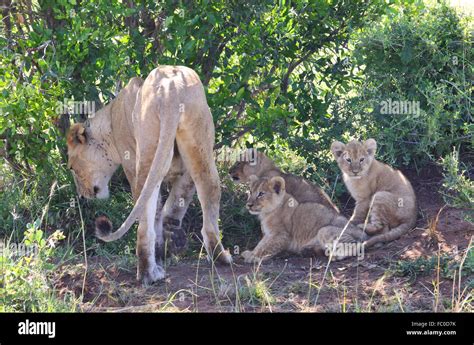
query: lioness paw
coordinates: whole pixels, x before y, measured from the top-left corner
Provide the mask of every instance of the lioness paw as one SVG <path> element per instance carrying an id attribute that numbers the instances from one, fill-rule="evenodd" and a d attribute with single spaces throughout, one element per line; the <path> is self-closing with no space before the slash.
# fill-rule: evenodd
<path id="1" fill-rule="evenodd" d="M 217 259 L 220 262 L 228 265 L 232 263 L 232 257 L 228 250 L 223 250 L 218 254 Z"/>
<path id="2" fill-rule="evenodd" d="M 165 275 L 165 270 L 159 265 L 153 265 L 155 266 L 151 268 L 141 274 L 139 271 L 137 278 L 141 282 L 144 287 L 148 286 L 159 280 L 161 280 L 165 278 L 166 274 Z"/>

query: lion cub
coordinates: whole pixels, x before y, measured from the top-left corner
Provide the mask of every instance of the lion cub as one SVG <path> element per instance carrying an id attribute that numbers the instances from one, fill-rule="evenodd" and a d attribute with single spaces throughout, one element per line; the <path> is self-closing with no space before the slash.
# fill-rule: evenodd
<path id="1" fill-rule="evenodd" d="M 251 214 L 258 215 L 261 222 L 261 227 L 264 237 L 252 251 L 246 251 L 241 254 L 247 263 L 257 262 L 271 257 L 283 251 L 288 251 L 299 254 L 307 250 L 317 253 L 326 252 L 326 249 L 332 247 L 342 230 L 347 226 L 338 243 L 355 243 L 365 240 L 366 236 L 362 230 L 349 223 L 347 219 L 332 208 L 318 203 L 300 203 L 290 194 L 286 192 L 284 178 L 280 176 L 275 176 L 270 178 L 266 177 L 259 179 L 253 178 L 250 195 L 246 206 Z M 335 259 L 341 259 L 345 256 L 336 254 Z"/>
<path id="2" fill-rule="evenodd" d="M 328 195 L 319 187 L 309 182 L 305 179 L 291 174 L 284 173 L 276 166 L 274 162 L 261 152 L 251 149 L 249 149 L 242 154 L 242 158 L 229 169 L 229 173 L 232 179 L 236 183 L 249 183 L 251 175 L 255 175 L 257 178 L 266 177 L 280 176 L 284 178 L 287 192 L 291 194 L 300 203 L 313 202 L 322 204 L 339 212 L 338 208 L 334 205 Z"/>
<path id="3" fill-rule="evenodd" d="M 352 222 L 364 228 L 368 235 L 380 234 L 370 238 L 365 245 L 369 247 L 377 243 L 392 241 L 400 237 L 414 227 L 417 215 L 415 194 L 409 180 L 399 171 L 394 169 L 387 165 L 376 160 L 375 155 L 377 143 L 373 138 L 362 143 L 355 140 L 351 141 L 346 145 L 337 141 L 332 143 L 331 150 L 343 174 L 343 178 L 346 186 L 356 203 Z M 364 224 L 370 210 L 368 224 Z"/>

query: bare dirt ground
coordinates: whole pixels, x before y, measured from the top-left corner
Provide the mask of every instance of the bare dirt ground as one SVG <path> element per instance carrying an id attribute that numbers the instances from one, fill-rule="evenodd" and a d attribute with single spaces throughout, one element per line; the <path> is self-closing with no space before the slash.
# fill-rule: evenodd
<path id="1" fill-rule="evenodd" d="M 84 280 L 85 262 L 63 266 L 55 277 L 56 287 L 61 295 L 72 291 L 77 296 L 83 296 L 79 306 L 82 311 L 105 311 L 128 312 L 140 311 L 259 312 L 321 311 L 334 312 L 401 311 L 472 311 L 473 277 L 462 275 L 460 285 L 456 263 L 461 262 L 474 232 L 474 225 L 463 219 L 467 211 L 447 207 L 438 193 L 440 177 L 429 171 L 419 176 L 405 172 L 412 182 L 418 197 L 419 207 L 419 220 L 416 228 L 401 239 L 365 253 L 363 260 L 358 261 L 354 258 L 328 264 L 327 258 L 321 257 L 314 258 L 282 256 L 257 266 L 244 264 L 239 256 L 234 257 L 235 261 L 232 267 L 214 266 L 202 256 L 168 261 L 166 280 L 146 288 L 135 282 L 135 259 L 133 254 L 129 257 L 89 258 L 86 279 Z M 346 215 L 351 213 L 351 202 L 347 201 L 343 211 Z"/>

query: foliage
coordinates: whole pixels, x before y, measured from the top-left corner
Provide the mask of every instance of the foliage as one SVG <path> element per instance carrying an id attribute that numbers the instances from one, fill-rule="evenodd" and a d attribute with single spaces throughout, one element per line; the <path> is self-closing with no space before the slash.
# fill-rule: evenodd
<path id="1" fill-rule="evenodd" d="M 463 278 L 468 277 L 468 285 L 474 287 L 474 280 L 472 280 L 472 276 L 474 273 L 474 251 L 471 247 L 466 256 L 464 263 L 461 267 L 460 261 L 448 255 L 444 254 L 439 257 L 437 256 L 432 256 L 427 258 L 421 257 L 415 260 L 402 260 L 397 262 L 394 269 L 395 273 L 400 276 L 406 276 L 413 280 L 420 276 L 425 276 L 430 274 L 435 270 L 440 270 L 440 275 L 445 278 L 453 279 L 459 275 L 459 271 L 462 267 L 461 273 Z"/>
<path id="2" fill-rule="evenodd" d="M 238 291 L 239 297 L 242 301 L 246 301 L 253 306 L 270 306 L 274 301 L 274 297 L 272 296 L 268 280 L 268 278 L 263 280 L 259 275 L 258 271 L 256 271 L 251 275 L 239 276 Z"/>
<path id="3" fill-rule="evenodd" d="M 448 154 L 453 146 L 461 147 L 461 152 L 473 150 L 472 88 L 469 81 L 473 76 L 473 52 L 470 34 L 471 18 L 463 18 L 452 8 L 442 2 L 437 4 L 414 10 L 409 8 L 402 11 L 394 17 L 368 29 L 359 36 L 355 43 L 354 58 L 357 65 L 363 67 L 363 76 L 356 91 L 357 95 L 347 101 L 347 107 L 350 114 L 347 118 L 353 125 L 352 134 L 365 137 L 372 136 L 380 142 L 387 159 L 393 163 L 423 165 L 428 159 L 436 161 L 438 157 Z M 401 107 L 403 101 L 415 102 L 419 107 L 419 111 L 400 108 L 398 112 L 394 105 L 397 101 Z M 388 108 L 388 101 L 392 102 L 392 107 Z"/>
<path id="4" fill-rule="evenodd" d="M 28 0 L 8 2 L 0 10 L 0 144 L 0 156 L 6 160 L 0 167 L 0 236 L 9 238 L 10 242 L 42 246 L 41 255 L 30 259 L 7 256 L 0 257 L 7 270 L 0 287 L 4 311 L 73 310 L 74 300 L 60 301 L 53 296 L 47 274 L 55 267 L 52 262 L 62 256 L 83 255 L 83 244 L 91 254 L 121 254 L 133 252 L 135 238 L 132 230 L 121 242 L 99 245 L 90 234 L 94 218 L 104 211 L 116 226 L 125 219 L 132 205 L 127 184 L 120 173 L 112 180 L 111 199 L 106 201 L 78 201 L 72 179 L 66 167 L 64 135 L 71 121 L 84 120 L 86 114 L 62 107 L 69 100 L 95 102 L 97 108 L 114 98 L 118 90 L 133 76 L 145 77 L 159 64 L 176 64 L 189 66 L 197 71 L 203 81 L 216 126 L 216 148 L 255 146 L 264 149 L 285 169 L 305 176 L 324 187 L 330 195 L 339 195 L 343 188 L 328 149 L 332 140 L 371 136 L 379 140 L 381 157 L 389 163 L 421 167 L 429 160 L 438 161 L 443 156 L 445 201 L 456 207 L 472 207 L 473 194 L 469 158 L 474 144 L 472 117 L 472 70 L 473 52 L 469 32 L 472 28 L 472 18 L 463 18 L 443 3 L 427 6 L 421 1 L 265 0 L 261 1 L 153 0 L 123 1 Z M 258 221 L 242 207 L 245 201 L 243 189 L 224 182 L 220 225 L 224 233 L 224 244 L 232 250 L 240 251 L 253 245 L 260 235 Z M 270 305 L 273 301 L 267 280 L 246 277 L 240 287 L 242 296 L 252 304 Z M 387 100 L 420 102 L 420 114 L 383 114 L 380 102 Z M 185 221 L 190 231 L 200 229 L 200 208 L 191 206 Z M 56 241 L 55 229 L 61 229 L 67 237 L 60 248 L 50 248 L 48 240 Z M 410 267 L 400 266 L 402 272 L 411 272 Z M 82 242 L 83 230 L 87 235 L 86 244 Z M 27 225 L 39 218 L 42 222 Z"/>
<path id="5" fill-rule="evenodd" d="M 74 300 L 68 295 L 64 300 L 58 299 L 52 289 L 48 278 L 55 267 L 55 264 L 51 262 L 57 242 L 65 238 L 61 231 L 57 231 L 48 237 L 45 237 L 43 231 L 39 229 L 40 223 L 39 220 L 32 224 L 28 224 L 28 228 L 25 232 L 25 238 L 23 242 L 16 245 L 9 241 L 5 243 L 2 242 L 2 251 L 0 257 L 0 264 L 2 271 L 0 290 L 1 302 L 0 307 L 0 311 L 5 312 L 40 312 L 63 311 L 74 311 Z"/>
<path id="6" fill-rule="evenodd" d="M 28 174 L 44 172 L 43 168 L 59 160 L 56 143 L 62 141 L 52 122 L 52 116 L 56 108 L 56 100 L 61 98 L 61 91 L 57 82 L 52 82 L 44 75 L 37 73 L 27 73 L 18 75 L 19 71 L 28 68 L 29 64 L 28 58 L 23 59 L 17 54 L 5 48 L 0 59 L 0 98 L 0 139 L 5 139 L 4 157 L 17 172 L 24 174 Z M 37 64 L 44 65 L 44 60 L 38 59 Z M 41 170 L 35 171 L 38 166 Z M 30 69 L 35 68 L 30 65 Z"/>
<path id="7" fill-rule="evenodd" d="M 28 8 L 23 2 L 11 7 L 12 18 L 19 18 L 16 24 L 4 17 L 5 35 L 0 41 L 3 46 L 2 64 L 5 68 L 0 92 L 8 93 L 4 105 L 12 99 L 17 101 L 3 112 L 9 126 L 3 125 L 4 139 L 8 139 L 7 153 L 13 157 L 20 153 L 15 162 L 20 165 L 26 158 L 36 162 L 35 156 L 21 149 L 26 146 L 40 156 L 53 147 L 46 145 L 57 138 L 52 130 L 54 120 L 64 130 L 67 125 L 67 116 L 58 113 L 55 102 L 67 99 L 94 101 L 107 101 L 112 98 L 118 85 L 136 75 L 144 77 L 159 64 L 180 64 L 189 66 L 197 70 L 207 88 L 209 101 L 217 126 L 218 140 L 221 144 L 231 144 L 235 138 L 252 131 L 252 142 L 264 141 L 272 146 L 273 139 L 280 135 L 285 139 L 306 134 L 328 125 L 327 110 L 332 96 L 337 90 L 348 91 L 348 85 L 344 81 L 350 76 L 342 59 L 351 32 L 365 25 L 387 6 L 384 1 L 357 3 L 319 1 L 275 2 L 270 0 L 254 3 L 249 2 L 207 1 L 140 1 L 135 4 L 119 2 L 64 1 L 42 1 Z M 19 132 L 35 137 L 44 132 L 36 145 L 21 144 L 14 136 Z M 43 98 L 27 102 L 26 97 L 28 92 Z M 317 87 L 315 80 L 324 79 L 324 87 Z M 77 120 L 84 114 L 71 114 Z M 32 121 L 37 124 L 30 129 Z"/>
<path id="8" fill-rule="evenodd" d="M 467 176 L 467 168 L 462 170 L 461 171 L 462 162 L 459 161 L 459 152 L 454 148 L 452 153 L 442 158 L 440 163 L 443 168 L 443 196 L 445 201 L 450 205 L 454 207 L 466 208 L 469 209 L 474 210 L 474 181 Z M 474 219 L 470 220 L 474 222 Z"/>

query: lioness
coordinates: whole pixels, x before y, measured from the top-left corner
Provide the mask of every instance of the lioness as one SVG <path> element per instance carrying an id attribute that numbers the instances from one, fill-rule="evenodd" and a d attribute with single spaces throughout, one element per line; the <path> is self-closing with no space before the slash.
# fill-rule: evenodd
<path id="1" fill-rule="evenodd" d="M 415 194 L 409 181 L 400 171 L 393 169 L 389 166 L 376 160 L 375 155 L 377 145 L 375 139 L 368 139 L 364 143 L 354 140 L 345 145 L 338 141 L 332 143 L 331 150 L 342 172 L 345 184 L 356 203 L 352 222 L 363 228 L 370 235 L 380 234 L 369 238 L 365 245 L 370 246 L 380 242 L 394 241 L 414 227 L 417 215 Z M 364 224 L 369 211 L 368 224 Z"/>
<path id="2" fill-rule="evenodd" d="M 180 66 L 160 66 L 152 71 L 144 81 L 139 78 L 132 78 L 118 96 L 86 122 L 72 125 L 67 136 L 68 154 L 68 166 L 72 170 L 78 193 L 87 198 L 107 198 L 109 193 L 108 182 L 118 166 L 122 165 L 131 187 L 135 204 L 129 216 L 114 234 L 108 222 L 100 218 L 96 223 L 96 236 L 105 241 L 117 240 L 124 235 L 135 221 L 139 220 L 137 247 L 138 262 L 137 279 L 147 284 L 165 277 L 164 268 L 155 260 L 155 244 L 158 251 L 163 249 L 163 222 L 171 220 L 180 223 L 195 191 L 196 187 L 203 213 L 202 235 L 207 253 L 226 263 L 231 263 L 231 256 L 222 246 L 218 227 L 219 205 L 221 192 L 219 179 L 213 156 L 214 126 L 201 81 L 193 70 Z M 164 179 L 169 180 L 172 186 L 170 195 L 161 211 L 160 187 Z"/>
<path id="3" fill-rule="evenodd" d="M 309 182 L 305 179 L 291 174 L 284 173 L 276 166 L 274 162 L 261 152 L 253 149 L 249 149 L 241 155 L 241 158 L 229 169 L 229 173 L 232 179 L 235 183 L 246 183 L 250 181 L 250 177 L 254 174 L 257 178 L 266 177 L 280 176 L 284 178 L 287 192 L 291 194 L 299 203 L 313 202 L 322 204 L 339 212 L 338 208 L 332 202 L 328 195 L 319 187 Z"/>
<path id="4" fill-rule="evenodd" d="M 310 251 L 320 254 L 333 246 L 334 242 L 340 236 L 341 232 L 345 229 L 338 243 L 355 243 L 365 240 L 366 236 L 361 229 L 349 223 L 347 219 L 332 208 L 319 203 L 300 203 L 290 194 L 285 189 L 286 184 L 284 178 L 280 176 L 275 176 L 270 178 L 266 177 L 260 179 L 252 178 L 251 192 L 246 206 L 251 214 L 259 215 L 263 238 L 253 250 L 243 252 L 242 256 L 247 263 L 258 262 L 269 258 L 283 251 L 288 251 L 299 254 Z M 335 259 L 342 259 L 345 255 L 336 255 Z"/>

